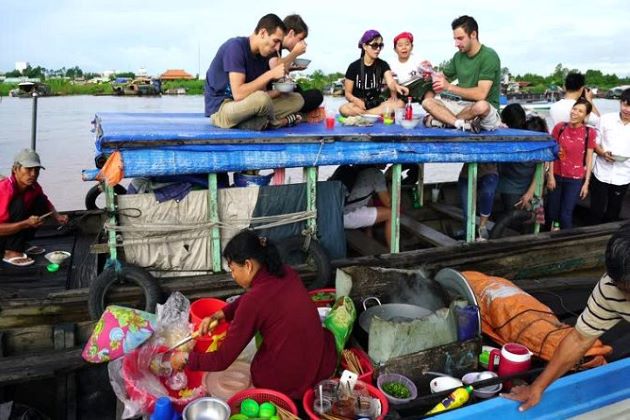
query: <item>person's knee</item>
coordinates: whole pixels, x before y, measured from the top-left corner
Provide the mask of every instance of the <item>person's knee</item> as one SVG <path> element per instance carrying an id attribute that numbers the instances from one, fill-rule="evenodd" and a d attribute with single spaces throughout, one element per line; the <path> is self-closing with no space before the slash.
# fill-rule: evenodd
<path id="1" fill-rule="evenodd" d="M 479 101 L 477 101 L 472 107 L 473 113 L 478 116 L 485 116 L 489 113 L 490 109 L 490 105 L 487 101 L 483 100 Z"/>
<path id="2" fill-rule="evenodd" d="M 436 100 L 432 97 L 427 98 L 425 97 L 421 104 L 423 108 L 427 111 L 428 111 L 434 107 L 436 103 Z"/>
<path id="3" fill-rule="evenodd" d="M 252 107 L 256 110 L 256 115 L 268 115 L 271 110 L 272 110 L 273 106 L 271 97 L 265 92 L 261 91 L 257 91 L 252 93 L 248 98 Z"/>

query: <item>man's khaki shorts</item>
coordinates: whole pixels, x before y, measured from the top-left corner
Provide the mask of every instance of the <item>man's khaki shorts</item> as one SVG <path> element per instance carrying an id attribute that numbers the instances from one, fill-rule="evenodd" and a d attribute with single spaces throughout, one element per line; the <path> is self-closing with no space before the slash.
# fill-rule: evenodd
<path id="1" fill-rule="evenodd" d="M 501 122 L 501 118 L 499 112 L 489 103 L 490 108 L 490 112 L 486 116 L 482 118 L 481 123 L 482 129 L 487 131 L 496 130 L 500 126 Z M 438 97 L 439 98 L 435 98 L 440 101 L 445 107 L 455 115 L 459 114 L 464 108 L 471 106 L 475 103 L 474 102 L 461 100 L 457 101 Z"/>

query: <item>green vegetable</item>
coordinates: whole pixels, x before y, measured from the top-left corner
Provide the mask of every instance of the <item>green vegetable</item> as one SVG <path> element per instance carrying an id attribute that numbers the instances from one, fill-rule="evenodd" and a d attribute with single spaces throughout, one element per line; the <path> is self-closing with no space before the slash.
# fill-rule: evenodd
<path id="1" fill-rule="evenodd" d="M 312 295 L 311 296 L 311 300 L 313 301 L 334 300 L 335 300 L 335 293 L 327 292 L 319 292 Z"/>
<path id="2" fill-rule="evenodd" d="M 384 383 L 382 387 L 385 392 L 391 396 L 397 398 L 403 399 L 411 397 L 411 393 L 407 386 L 401 383 L 396 381 Z"/>

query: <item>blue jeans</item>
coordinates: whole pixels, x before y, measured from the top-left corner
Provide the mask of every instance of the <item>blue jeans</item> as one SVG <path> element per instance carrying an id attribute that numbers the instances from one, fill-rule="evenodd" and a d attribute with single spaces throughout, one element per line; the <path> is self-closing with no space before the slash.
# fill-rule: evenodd
<path id="1" fill-rule="evenodd" d="M 487 174 L 477 180 L 477 201 L 478 211 L 481 216 L 488 217 L 491 215 L 494 201 L 495 192 L 499 179 L 497 174 Z M 458 178 L 458 189 L 463 211 L 465 221 L 467 217 L 467 202 L 468 178 Z"/>
<path id="2" fill-rule="evenodd" d="M 547 206 L 547 219 L 552 226 L 554 222 L 559 222 L 562 229 L 572 228 L 573 224 L 572 220 L 573 212 L 579 198 L 579 194 L 583 183 L 583 179 L 575 179 L 556 176 L 556 188 L 552 191 L 548 192 L 546 202 Z"/>

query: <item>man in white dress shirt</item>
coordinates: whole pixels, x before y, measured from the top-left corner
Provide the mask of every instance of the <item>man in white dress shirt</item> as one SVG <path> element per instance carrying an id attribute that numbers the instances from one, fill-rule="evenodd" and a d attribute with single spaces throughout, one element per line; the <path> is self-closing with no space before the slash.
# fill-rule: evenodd
<path id="1" fill-rule="evenodd" d="M 600 134 L 597 138 L 596 157 L 591 180 L 591 211 L 593 223 L 600 223 L 618 220 L 625 194 L 630 183 L 630 87 L 622 92 L 620 103 L 620 111 L 616 113 L 611 113 L 601 116 L 598 127 Z"/>

